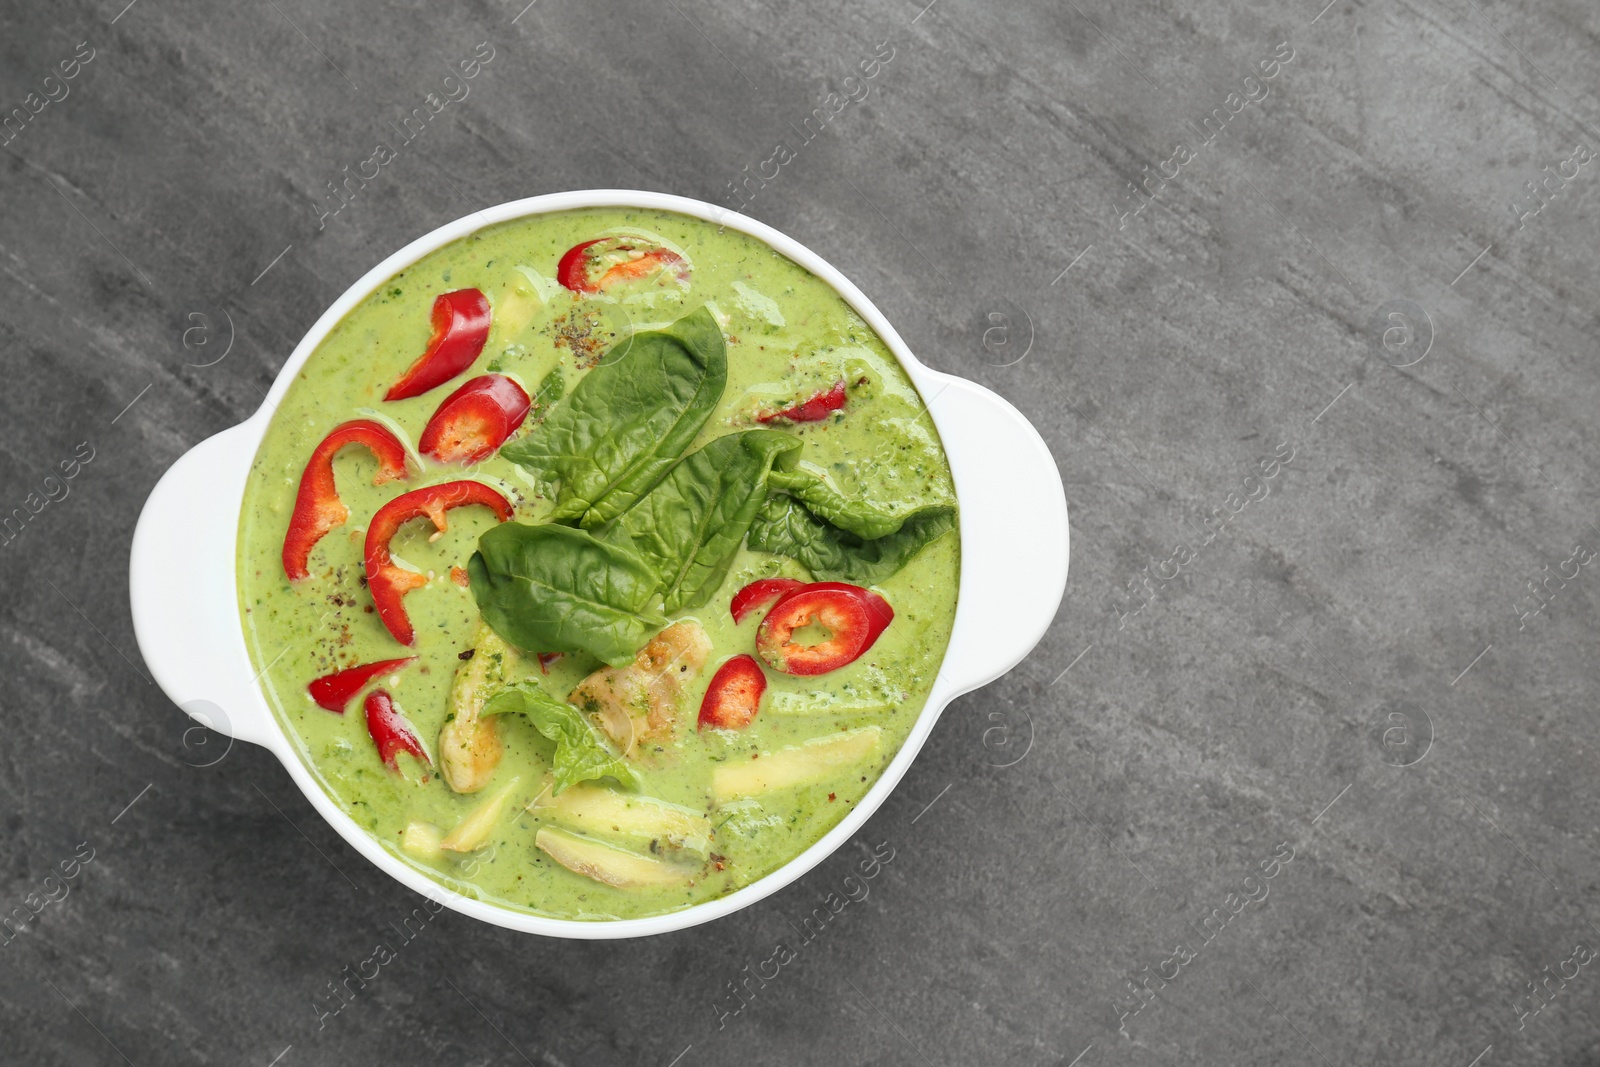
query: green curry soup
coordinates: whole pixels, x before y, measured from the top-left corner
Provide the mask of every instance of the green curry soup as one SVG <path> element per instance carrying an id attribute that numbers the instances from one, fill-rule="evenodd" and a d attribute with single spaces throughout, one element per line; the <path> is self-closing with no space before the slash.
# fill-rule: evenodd
<path id="1" fill-rule="evenodd" d="M 721 896 L 773 871 L 814 842 L 856 805 L 908 735 L 933 685 L 953 624 L 960 561 L 952 482 L 939 439 L 912 383 L 876 335 L 830 287 L 756 239 L 677 213 L 601 209 L 544 215 L 488 227 L 432 253 L 379 286 L 328 334 L 283 395 L 249 475 L 240 522 L 238 569 L 242 623 L 262 688 L 307 765 L 337 804 L 395 855 L 462 894 L 550 917 L 594 920 L 658 915 Z M 301 536 L 309 461 L 332 448 L 332 482 L 312 504 L 336 494 L 348 515 Z M 379 510 L 403 494 L 461 480 L 479 484 L 436 531 L 426 503 L 386 518 Z M 439 433 L 428 425 L 485 374 L 511 379 L 509 416 L 480 404 Z M 401 659 L 324 710 L 307 685 L 346 668 Z M 762 598 L 736 624 L 729 604 L 755 580 L 795 579 Z M 347 448 L 325 439 L 354 419 L 377 424 Z M 374 570 L 368 530 L 379 525 L 391 560 Z M 373 479 L 399 470 L 399 446 L 386 459 L 373 434 L 403 445 L 404 478 Z M 506 523 L 481 499 L 499 494 L 511 511 Z M 297 536 L 304 577 L 286 573 Z M 465 357 L 472 361 L 440 384 L 423 387 Z M 445 463 L 418 453 L 422 452 L 483 458 Z M 402 619 L 414 634 L 410 648 L 396 639 Z"/>

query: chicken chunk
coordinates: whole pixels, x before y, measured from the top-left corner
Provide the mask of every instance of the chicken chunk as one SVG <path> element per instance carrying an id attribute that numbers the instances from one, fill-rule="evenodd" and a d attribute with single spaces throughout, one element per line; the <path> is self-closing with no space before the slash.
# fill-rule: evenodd
<path id="1" fill-rule="evenodd" d="M 703 669 L 711 650 L 710 640 L 697 622 L 684 621 L 665 628 L 640 650 L 633 663 L 624 667 L 603 667 L 587 677 L 572 690 L 567 700 L 587 713 L 628 758 L 639 758 L 639 744 L 668 739 L 677 721 L 685 683 Z"/>
<path id="2" fill-rule="evenodd" d="M 479 629 L 471 655 L 457 670 L 450 698 L 450 715 L 441 730 L 438 741 L 439 764 L 442 775 L 453 790 L 459 793 L 476 793 L 488 784 L 504 753 L 495 717 L 481 717 L 482 706 L 506 678 L 508 670 L 518 660 L 518 654 L 485 624 Z"/>

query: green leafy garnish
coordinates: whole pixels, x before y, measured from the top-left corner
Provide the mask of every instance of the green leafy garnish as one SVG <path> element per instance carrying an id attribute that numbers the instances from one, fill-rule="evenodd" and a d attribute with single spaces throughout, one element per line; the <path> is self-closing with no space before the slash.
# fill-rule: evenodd
<path id="1" fill-rule="evenodd" d="M 703 307 L 665 329 L 633 334 L 582 379 L 561 404 L 562 379 L 558 367 L 539 385 L 537 400 L 549 413 L 524 437 L 505 446 L 500 453 L 557 487 L 551 521 L 540 525 L 504 523 L 484 533 L 468 567 L 473 594 L 485 623 L 510 644 L 529 651 L 587 653 L 617 667 L 628 663 L 664 621 L 655 609 L 670 615 L 706 603 L 723 582 L 741 545 L 793 557 L 817 577 L 867 583 L 896 573 L 917 551 L 955 527 L 954 507 L 934 505 L 896 512 L 845 495 L 822 468 L 799 463 L 800 438 L 777 430 L 755 429 L 719 436 L 690 455 L 680 456 L 699 434 L 722 397 L 727 375 L 725 340 L 710 310 Z"/>
<path id="2" fill-rule="evenodd" d="M 767 482 L 772 488 L 786 491 L 803 503 L 812 514 L 862 539 L 873 540 L 895 533 L 914 512 L 891 513 L 863 500 L 852 499 L 844 495 L 821 468 L 809 463 L 801 463 L 791 471 L 773 471 Z"/>
<path id="3" fill-rule="evenodd" d="M 860 583 L 877 581 L 896 573 L 917 552 L 956 526 L 956 509 L 947 505 L 927 505 L 904 515 L 896 532 L 873 539 L 864 538 L 815 514 L 794 497 L 779 494 L 769 497 L 752 523 L 747 540 L 752 549 L 786 555 L 805 566 L 815 578 Z"/>
<path id="4" fill-rule="evenodd" d="M 526 651 L 587 653 L 616 666 L 628 663 L 664 621 L 648 611 L 661 580 L 654 568 L 626 545 L 602 541 L 589 532 L 555 524 L 532 525 L 507 521 L 485 532 L 468 564 L 471 589 L 483 620 L 506 641 Z"/>
<path id="5" fill-rule="evenodd" d="M 500 454 L 558 486 L 554 522 L 575 521 L 585 529 L 604 525 L 623 513 L 663 477 L 698 434 L 723 394 L 727 372 L 724 337 L 709 310 L 703 307 L 662 330 L 634 334 L 614 347 L 601 364 L 581 380 L 571 395 L 526 437 L 505 447 Z"/>
<path id="6" fill-rule="evenodd" d="M 638 787 L 638 781 L 634 771 L 612 749 L 581 711 L 544 693 L 531 683 L 523 682 L 504 688 L 488 701 L 483 710 L 483 715 L 521 713 L 541 735 L 554 742 L 552 796 L 578 782 L 609 777 L 631 787 Z"/>
<path id="7" fill-rule="evenodd" d="M 678 462 L 664 479 L 623 515 L 610 539 L 629 543 L 660 575 L 666 613 L 704 604 L 718 590 L 766 495 L 767 478 L 775 463 L 791 461 L 801 447 L 801 440 L 789 434 L 763 428 L 721 436 Z"/>
<path id="8" fill-rule="evenodd" d="M 565 389 L 562 370 L 558 367 L 551 370 L 541 381 L 533 398 L 534 402 L 542 409 L 548 409 L 561 400 Z"/>

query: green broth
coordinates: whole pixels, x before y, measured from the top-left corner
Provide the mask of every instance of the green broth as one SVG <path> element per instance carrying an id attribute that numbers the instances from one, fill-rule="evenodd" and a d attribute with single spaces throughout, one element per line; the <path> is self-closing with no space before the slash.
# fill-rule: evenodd
<path id="1" fill-rule="evenodd" d="M 499 455 L 464 471 L 428 461 L 406 481 L 374 487 L 375 460 L 361 447 L 345 449 L 334 462 L 338 491 L 351 516 L 311 553 L 311 578 L 291 585 L 279 559 L 300 476 L 311 451 L 336 424 L 365 415 L 387 421 L 414 443 L 441 400 L 472 375 L 495 369 L 517 378 L 531 395 L 556 382 L 568 394 L 614 341 L 710 304 L 728 341 L 728 387 L 694 445 L 755 424 L 752 418 L 849 377 L 852 392 L 844 416 L 787 428 L 804 440 L 804 459 L 827 469 L 846 492 L 895 507 L 954 502 L 954 492 L 941 444 L 916 390 L 881 340 L 829 286 L 756 239 L 676 213 L 606 210 L 536 216 L 485 228 L 431 254 L 379 286 L 338 323 L 289 385 L 251 469 L 240 521 L 238 572 L 243 626 L 262 688 L 308 767 L 339 806 L 395 855 L 459 892 L 519 910 L 571 919 L 632 918 L 668 912 L 724 895 L 771 872 L 817 840 L 853 808 L 906 738 L 934 683 L 953 624 L 959 564 L 958 533 L 945 534 L 873 587 L 893 605 L 896 618 L 867 655 L 831 673 L 806 679 L 770 672 L 761 712 L 744 732 L 696 731 L 695 711 L 718 662 L 751 651 L 761 611 L 736 626 L 727 611 L 731 594 L 758 577 L 811 577 L 787 558 L 742 548 L 720 590 L 704 606 L 673 617 L 698 619 L 713 643 L 711 659 L 686 691 L 671 745 L 637 763 L 643 793 L 708 814 L 717 860 L 681 886 L 617 889 L 569 871 L 533 844 L 549 815 L 522 810 L 546 774 L 551 745 L 518 716 L 501 716 L 505 754 L 488 789 L 465 797 L 403 756 L 404 775 L 388 771 L 379 760 L 357 699 L 342 716 L 315 706 L 304 688 L 314 678 L 352 665 L 407 655 L 372 611 L 362 577 L 362 539 L 370 515 L 401 491 L 466 476 L 501 488 L 523 522 L 543 521 L 552 508 L 548 486 Z M 411 523 L 393 540 L 394 555 L 433 578 L 404 599 L 416 630 L 415 663 L 376 683 L 391 693 L 433 753 L 461 652 L 471 647 L 479 621 L 472 594 L 450 578 L 495 519 L 480 507 L 452 511 L 448 531 L 431 543 L 427 523 Z M 711 800 L 712 771 L 718 766 L 867 724 L 881 727 L 877 753 L 820 781 L 717 807 Z M 554 285 L 555 265 L 566 248 L 616 229 L 656 235 L 684 251 L 693 264 L 686 289 L 667 279 L 630 288 L 627 295 L 579 296 Z M 386 404 L 381 396 L 426 346 L 433 297 L 465 286 L 482 289 L 496 312 L 488 343 L 471 370 L 419 397 Z M 483 851 L 427 864 L 400 850 L 401 833 L 413 819 L 448 830 L 514 776 L 520 785 Z M 513 670 L 560 700 L 599 663 L 570 655 L 542 670 L 530 655 Z"/>

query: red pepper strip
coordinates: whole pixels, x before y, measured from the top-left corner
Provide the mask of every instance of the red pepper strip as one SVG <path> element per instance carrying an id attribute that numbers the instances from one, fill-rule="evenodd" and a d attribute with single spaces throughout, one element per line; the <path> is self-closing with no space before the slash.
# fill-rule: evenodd
<path id="1" fill-rule="evenodd" d="M 740 655 L 727 660 L 714 674 L 701 706 L 698 719 L 698 728 L 742 729 L 748 726 L 756 716 L 766 685 L 766 680 L 761 668 L 754 658 L 748 655 Z"/>
<path id="2" fill-rule="evenodd" d="M 470 379 L 442 402 L 426 426 L 418 442 L 420 452 L 442 462 L 473 463 L 492 455 L 523 422 L 531 408 L 530 400 L 523 388 L 510 378 L 499 374 L 487 374 Z"/>
<path id="3" fill-rule="evenodd" d="M 349 512 L 338 497 L 332 465 L 334 455 L 348 444 L 361 444 L 371 450 L 380 464 L 374 485 L 406 476 L 406 450 L 387 428 L 373 420 L 356 420 L 339 425 L 314 450 L 303 472 L 283 548 L 282 561 L 287 576 L 293 581 L 307 578 L 309 556 L 316 543 L 331 530 L 346 521 Z"/>
<path id="4" fill-rule="evenodd" d="M 563 254 L 558 264 L 556 277 L 559 284 L 575 292 L 598 292 L 598 285 L 592 284 L 588 279 L 587 256 L 588 249 L 606 239 L 600 238 L 581 243 L 573 247 Z"/>
<path id="5" fill-rule="evenodd" d="M 730 604 L 731 615 L 735 623 L 740 623 L 752 612 L 786 594 L 804 588 L 806 584 L 797 580 L 784 578 L 769 578 L 758 580 L 744 587 L 732 597 Z"/>
<path id="6" fill-rule="evenodd" d="M 757 417 L 757 422 L 768 423 L 779 419 L 797 423 L 820 421 L 828 417 L 832 412 L 843 410 L 847 399 L 845 382 L 841 379 L 829 389 L 818 393 L 806 400 L 786 409 Z"/>
<path id="7" fill-rule="evenodd" d="M 561 285 L 575 292 L 594 293 L 606 290 L 615 285 L 644 277 L 658 270 L 677 265 L 680 279 L 686 272 L 682 257 L 671 250 L 659 247 L 647 248 L 635 239 L 623 237 L 606 237 L 583 242 L 564 253 L 558 264 L 556 278 Z M 613 253 L 643 252 L 639 256 L 613 264 L 596 277 L 592 268 Z"/>
<path id="8" fill-rule="evenodd" d="M 599 287 L 603 292 L 618 284 L 629 282 L 682 263 L 682 257 L 667 248 L 658 248 L 646 252 L 639 257 L 611 266 L 600 279 Z M 685 269 L 680 266 L 678 272 L 680 279 L 685 275 Z"/>
<path id="9" fill-rule="evenodd" d="M 542 674 L 548 675 L 550 665 L 562 659 L 564 654 L 560 652 L 551 652 L 549 653 L 538 653 L 537 658 Z"/>
<path id="10" fill-rule="evenodd" d="M 389 390 L 385 397 L 385 401 L 396 401 L 420 395 L 464 372 L 482 351 L 490 329 L 491 308 L 483 293 L 477 289 L 463 289 L 441 294 L 434 302 L 431 315 L 432 333 L 425 351 Z"/>
<path id="11" fill-rule="evenodd" d="M 757 648 L 763 660 L 775 670 L 797 675 L 818 675 L 847 665 L 869 650 L 893 618 L 892 608 L 878 595 L 858 586 L 834 582 L 818 582 L 783 596 L 773 606 L 757 632 Z M 794 631 L 814 621 L 829 629 L 831 637 L 815 646 L 800 645 L 791 641 Z"/>
<path id="12" fill-rule="evenodd" d="M 347 668 L 318 678 L 308 684 L 308 691 L 318 705 L 331 712 L 343 714 L 351 699 L 375 677 L 400 668 L 412 662 L 416 656 L 381 661 Z"/>
<path id="13" fill-rule="evenodd" d="M 431 761 L 415 732 L 389 694 L 381 688 L 369 694 L 364 703 L 367 728 L 375 743 L 383 763 L 392 771 L 398 771 L 397 756 L 404 750 L 423 764 L 431 766 Z"/>
<path id="14" fill-rule="evenodd" d="M 383 622 L 396 639 L 407 646 L 414 644 L 414 630 L 403 605 L 403 597 L 408 591 L 426 584 L 427 576 L 395 565 L 390 552 L 390 541 L 403 524 L 411 519 L 426 516 L 440 533 L 448 529 L 446 510 L 476 504 L 492 508 L 501 522 L 511 518 L 513 508 L 503 495 L 483 483 L 469 480 L 460 480 L 418 489 L 391 500 L 375 514 L 368 527 L 365 543 L 365 569 L 369 590 Z"/>

